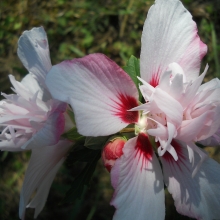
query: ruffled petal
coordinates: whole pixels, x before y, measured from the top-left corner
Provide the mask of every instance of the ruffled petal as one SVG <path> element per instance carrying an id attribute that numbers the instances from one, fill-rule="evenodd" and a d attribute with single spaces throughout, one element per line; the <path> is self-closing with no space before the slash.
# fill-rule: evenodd
<path id="1" fill-rule="evenodd" d="M 14 88 L 11 89 L 18 94 L 13 96 L 18 100 L 10 100 L 14 103 L 26 108 L 30 110 L 31 108 L 36 110 L 37 109 L 41 108 L 42 110 L 47 111 L 48 110 L 48 106 L 46 104 L 43 100 L 45 96 L 49 92 L 44 89 L 40 86 L 38 82 L 33 75 L 34 74 L 28 74 L 23 78 L 21 82 L 16 81 L 14 76 L 9 74 L 9 78 Z M 3 94 L 7 100 L 11 96 L 9 95 L 5 95 Z"/>
<path id="2" fill-rule="evenodd" d="M 47 88 L 43 87 L 41 82 L 40 86 L 39 84 L 40 83 L 33 73 L 29 73 L 22 79 L 21 84 L 25 86 L 24 87 L 28 89 L 28 91 L 32 94 L 36 94 L 37 91 L 37 102 L 39 102 L 39 104 L 46 104 L 43 102 L 49 101 L 47 100 L 51 99 L 51 95 Z"/>
<path id="3" fill-rule="evenodd" d="M 50 59 L 49 49 L 47 37 L 43 27 L 38 27 L 40 28 L 34 28 L 29 31 L 24 31 L 20 38 L 19 39 L 18 44 L 18 48 L 17 52 L 20 59 L 27 70 L 35 75 L 40 83 L 40 84 L 44 85 L 45 83 L 45 77 L 51 68 L 52 67 Z"/>
<path id="4" fill-rule="evenodd" d="M 166 116 L 168 122 L 170 122 L 175 125 L 176 128 L 181 124 L 182 120 L 183 109 L 180 103 L 173 98 L 173 97 L 169 95 L 165 92 L 159 88 L 156 88 L 154 93 L 153 96 L 153 100 L 161 111 L 160 113 L 163 112 Z"/>
<path id="5" fill-rule="evenodd" d="M 212 111 L 209 111 L 202 114 L 200 116 L 190 120 L 184 120 L 181 125 L 179 129 L 178 128 L 178 133 L 176 138 L 180 140 L 190 142 L 194 140 L 197 141 L 197 137 L 200 132 L 203 128 L 204 124 L 208 123 L 211 119 L 213 117 L 211 117 L 213 113 Z"/>
<path id="6" fill-rule="evenodd" d="M 197 78 L 191 83 L 188 84 L 186 88 L 186 90 L 182 97 L 181 98 L 180 102 L 183 107 L 184 110 L 190 103 L 194 98 L 196 93 L 197 93 L 201 84 L 208 69 L 208 65 L 206 65 L 204 72 Z"/>
<path id="7" fill-rule="evenodd" d="M 161 159 L 162 163 L 165 182 L 167 186 L 169 191 L 172 195 L 174 200 L 177 211 L 182 214 L 188 216 L 192 218 L 208 220 L 219 219 L 220 195 L 220 166 L 217 162 L 210 158 L 206 159 L 201 165 L 195 176 L 193 178 L 192 176 L 194 169 L 200 161 L 200 156 L 194 151 L 194 166 L 190 162 L 190 158 L 188 154 L 187 147 L 184 143 L 173 141 L 172 144 L 177 152 L 179 160 L 175 161 L 167 152 Z"/>
<path id="8" fill-rule="evenodd" d="M 25 210 L 28 203 L 33 193 L 37 191 L 35 196 L 29 206 L 36 209 L 35 217 L 37 216 L 42 209 L 45 203 L 46 198 L 48 194 L 48 191 L 52 182 L 56 172 L 63 161 L 68 151 L 73 143 L 66 140 L 60 140 L 57 145 L 46 147 L 33 149 L 31 157 L 28 168 L 26 172 L 24 182 L 22 188 L 20 197 L 19 216 L 23 220 L 25 216 Z M 40 196 L 43 194 L 45 195 L 40 199 Z"/>
<path id="9" fill-rule="evenodd" d="M 86 136 L 102 136 L 111 134 L 117 132 L 129 124 L 137 122 L 138 118 L 138 112 L 126 111 L 138 105 L 138 92 L 136 86 L 128 75 L 114 62 L 102 54 L 92 54 L 79 59 L 75 59 L 71 61 L 65 61 L 53 67 L 47 76 L 46 83 L 51 93 L 54 98 L 68 103 L 72 106 L 75 116 L 76 123 L 79 133 Z"/>
<path id="10" fill-rule="evenodd" d="M 38 147 L 50 146 L 56 144 L 60 139 L 60 135 L 64 132 L 65 124 L 65 119 L 62 111 L 55 111 L 50 114 L 47 119 L 44 123 L 42 128 L 38 130 L 38 132 L 31 137 L 22 147 L 22 149 L 33 149 L 37 147 L 40 148 Z M 31 123 L 32 127 L 36 127 L 40 125 L 34 121 L 30 121 L 30 125 Z M 60 104 L 63 105 L 65 104 Z"/>
<path id="11" fill-rule="evenodd" d="M 124 219 L 129 220 L 142 220 L 147 219 L 156 220 L 160 220 L 164 219 L 165 215 L 164 192 L 163 180 L 162 175 L 161 169 L 158 161 L 153 151 L 152 147 L 148 138 L 144 133 L 140 133 L 139 136 L 131 139 L 126 143 L 123 149 L 123 154 L 116 162 L 111 171 L 111 177 L 112 185 L 115 190 L 111 204 L 115 206 L 116 210 L 113 219 L 118 220 Z"/>
<path id="12" fill-rule="evenodd" d="M 220 118 L 220 108 L 219 106 L 214 110 L 209 110 L 205 111 L 200 115 L 197 117 L 190 120 L 184 120 L 178 130 L 178 134 L 177 134 L 176 138 L 185 142 L 196 141 L 202 140 L 207 138 L 215 134 L 215 133 L 218 129 L 220 125 L 219 116 Z"/>
<path id="13" fill-rule="evenodd" d="M 158 85 L 161 75 L 165 72 L 169 64 L 175 62 L 181 66 L 186 76 L 186 81 L 194 80 L 199 74 L 201 60 L 207 51 L 206 45 L 202 43 L 197 33 L 196 23 L 192 20 L 192 16 L 185 8 L 179 0 L 156 0 L 156 2 L 150 9 L 146 20 L 144 26 L 141 40 L 142 44 L 140 60 L 141 77 L 150 84 L 155 87 Z"/>

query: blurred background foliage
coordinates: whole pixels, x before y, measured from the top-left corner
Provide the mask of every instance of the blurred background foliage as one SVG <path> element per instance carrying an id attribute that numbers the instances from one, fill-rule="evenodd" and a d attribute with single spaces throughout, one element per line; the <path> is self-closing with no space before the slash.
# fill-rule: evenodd
<path id="1" fill-rule="evenodd" d="M 139 58 L 141 44 L 140 40 L 143 26 L 149 7 L 153 4 L 153 0 L 122 0 L 120 1 L 114 0 L 8 0 L 0 0 L 0 88 L 1 92 L 11 93 L 10 84 L 8 78 L 8 74 L 14 74 L 19 81 L 27 72 L 19 60 L 16 53 L 18 39 L 22 32 L 37 26 L 43 26 L 48 36 L 52 63 L 55 64 L 67 59 L 71 59 L 92 53 L 99 52 L 104 53 L 120 65 L 123 66 L 132 54 Z M 50 192 L 47 203 L 44 209 L 37 219 L 42 220 L 55 219 L 70 220 L 74 219 L 79 220 L 111 220 L 115 209 L 109 205 L 113 191 L 110 183 L 109 174 L 103 167 L 100 160 L 90 185 L 83 195 L 81 200 L 74 201 L 72 205 L 62 205 L 61 202 L 70 186 L 71 182 L 83 167 L 83 163 L 78 163 L 74 166 L 69 166 L 67 162 L 57 175 Z M 204 42 L 208 45 L 209 50 L 203 62 L 202 69 L 207 62 L 210 67 L 205 80 L 209 80 L 214 77 L 220 77 L 220 0 L 183 0 L 182 2 L 192 14 L 198 26 L 199 34 Z M 0 152 L 0 220 L 14 220 L 18 219 L 18 214 L 19 194 L 31 152 L 16 153 Z M 183 219 L 189 219 L 189 218 L 178 215 L 175 210 L 171 196 L 166 193 L 166 214 L 166 220 Z M 220 162 L 220 157 L 219 148 L 215 148 L 207 147 L 206 149 L 212 157 Z M 33 219 L 33 209 L 27 210 L 27 219 Z"/>

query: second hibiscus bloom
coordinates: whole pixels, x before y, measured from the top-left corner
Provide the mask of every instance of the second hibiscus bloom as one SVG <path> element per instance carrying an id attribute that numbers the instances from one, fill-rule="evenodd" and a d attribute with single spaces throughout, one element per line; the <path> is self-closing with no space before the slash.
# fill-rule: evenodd
<path id="1" fill-rule="evenodd" d="M 63 62 L 53 67 L 47 76 L 46 83 L 53 97 L 59 100 L 71 104 L 75 114 L 76 122 L 79 133 L 86 136 L 102 136 L 114 134 L 129 125 L 135 123 L 138 128 L 136 135 L 125 143 L 122 156 L 116 162 L 111 171 L 112 186 L 116 189 L 111 204 L 117 208 L 113 219 L 164 219 L 165 215 L 164 194 L 164 181 L 173 197 L 178 211 L 183 214 L 198 219 L 211 219 L 219 217 L 218 210 L 220 203 L 220 179 L 215 177 L 220 175 L 220 165 L 206 156 L 204 152 L 195 145 L 195 141 L 203 141 L 213 136 L 219 128 L 220 100 L 218 94 L 220 83 L 217 79 L 200 86 L 207 70 L 199 76 L 201 60 L 206 53 L 207 47 L 201 42 L 197 32 L 197 27 L 190 14 L 178 0 L 158 0 L 150 9 L 143 30 L 140 63 L 141 76 L 140 81 L 143 85 L 140 86 L 140 90 L 146 103 L 138 106 L 138 91 L 131 79 L 121 68 L 102 54 L 92 54 L 80 59 Z M 156 155 L 157 153 L 163 166 L 162 170 Z M 212 203 L 204 203 L 204 201 L 212 201 Z"/>

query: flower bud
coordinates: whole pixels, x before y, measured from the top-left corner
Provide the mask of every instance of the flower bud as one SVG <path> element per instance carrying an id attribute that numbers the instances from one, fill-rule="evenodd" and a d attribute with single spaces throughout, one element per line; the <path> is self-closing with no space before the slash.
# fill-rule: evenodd
<path id="1" fill-rule="evenodd" d="M 120 158 L 121 157 L 123 153 L 122 148 L 123 150 L 124 145 L 126 142 L 126 140 L 122 138 L 116 138 L 108 142 L 107 143 L 104 148 L 102 154 L 102 159 L 104 163 L 104 165 L 109 172 L 110 172 L 112 167 L 114 166 L 116 159 Z"/>

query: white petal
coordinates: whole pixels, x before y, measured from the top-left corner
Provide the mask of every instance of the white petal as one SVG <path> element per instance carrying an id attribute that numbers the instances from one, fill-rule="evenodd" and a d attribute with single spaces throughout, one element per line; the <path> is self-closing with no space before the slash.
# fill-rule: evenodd
<path id="1" fill-rule="evenodd" d="M 167 71 L 161 75 L 158 87 L 159 88 L 166 92 L 171 96 L 177 100 L 179 100 L 181 97 L 184 91 L 183 83 L 185 82 L 185 75 L 181 67 L 176 63 L 173 63 L 169 65 L 169 70 L 171 70 L 172 71 Z"/>
<path id="2" fill-rule="evenodd" d="M 173 141 L 172 145 L 173 145 L 178 154 L 179 159 L 176 162 L 171 156 L 166 153 L 161 159 L 163 167 L 164 178 L 169 191 L 172 195 L 174 200 L 177 211 L 182 214 L 188 216 L 192 218 L 208 220 L 219 219 L 220 195 L 220 165 L 212 159 L 210 158 L 204 161 L 197 173 L 193 179 L 192 175 L 194 168 L 200 161 L 200 156 L 194 151 L 194 167 L 190 162 L 190 161 L 186 145 Z"/>
<path id="3" fill-rule="evenodd" d="M 207 145 L 216 146 L 220 145 L 220 129 L 218 129 L 216 133 L 210 137 L 204 140 L 198 142 L 201 143 L 202 145 L 209 146 Z"/>
<path id="4" fill-rule="evenodd" d="M 31 201 L 26 207 L 27 208 L 35 208 L 34 218 L 38 218 L 37 217 L 42 210 L 45 205 L 49 192 L 50 188 L 55 177 L 57 172 L 65 160 L 65 158 L 62 158 L 47 175 L 42 181 L 40 185 L 37 189 L 37 191 L 34 197 Z"/>
<path id="5" fill-rule="evenodd" d="M 14 152 L 19 151 L 23 151 L 25 150 L 21 148 L 28 140 L 31 137 L 20 137 L 22 138 L 17 138 L 14 140 L 10 139 L 12 140 L 1 140 L 0 143 L 0 150 L 5 151 L 10 151 Z M 28 136 L 27 134 L 26 136 Z"/>
<path id="6" fill-rule="evenodd" d="M 46 34 L 43 27 L 38 27 L 40 28 L 34 28 L 29 31 L 27 31 L 23 32 L 23 33 L 19 39 L 18 44 L 18 48 L 17 52 L 19 57 L 23 64 L 29 72 L 33 73 L 41 84 L 44 85 L 45 77 L 51 68 L 51 64 L 49 50 L 48 42 Z"/>
<path id="7" fill-rule="evenodd" d="M 200 86 L 198 92 L 206 91 L 211 90 L 215 90 L 220 87 L 220 80 L 217 78 L 215 78 L 205 83 Z"/>
<path id="8" fill-rule="evenodd" d="M 180 65 L 174 62 L 174 63 L 169 64 L 169 70 L 173 71 L 172 72 L 172 75 L 171 80 L 171 82 L 176 75 L 177 74 L 181 75 L 183 79 L 184 80 L 182 80 L 184 84 L 186 81 L 185 73 L 184 72 Z"/>
<path id="9" fill-rule="evenodd" d="M 17 99 L 21 98 L 26 99 L 22 101 L 21 100 L 19 104 L 24 107 L 28 105 L 23 102 L 26 102 L 31 106 L 36 103 L 39 106 L 36 108 L 41 108 L 44 110 L 48 110 L 48 108 L 46 105 L 45 101 L 51 98 L 51 96 L 47 90 L 42 88 L 39 84 L 38 82 L 33 75 L 34 74 L 27 74 L 22 80 L 21 82 L 16 81 L 14 76 L 13 75 L 9 75 L 10 80 L 12 84 L 14 87 L 14 93 L 15 91 L 18 95 Z M 6 94 L 6 99 L 8 98 Z M 46 97 L 47 99 L 44 98 Z"/>
<path id="10" fill-rule="evenodd" d="M 176 0 L 156 0 L 156 2 L 150 9 L 144 25 L 143 32 L 141 40 L 142 44 L 140 60 L 141 77 L 146 81 L 155 87 L 159 82 L 161 74 L 165 72 L 169 64 L 175 62 L 179 64 L 182 67 L 188 81 L 195 79 L 199 73 L 201 59 L 206 54 L 207 48 L 200 40 L 197 34 L 197 28 L 195 23 L 192 19 L 191 15 L 184 7 L 180 1 Z"/>
<path id="11" fill-rule="evenodd" d="M 51 100 L 51 95 L 47 88 L 44 88 L 41 82 L 41 86 L 40 87 L 38 79 L 39 80 L 34 74 L 30 73 L 29 73 L 22 79 L 21 84 L 23 84 L 28 90 L 31 94 L 35 94 L 38 90 L 38 96 L 37 96 L 39 100 L 48 101 L 50 98 Z M 44 81 L 43 83 L 45 83 Z"/>
<path id="12" fill-rule="evenodd" d="M 183 75 L 179 74 L 176 74 L 173 79 L 172 82 L 171 87 L 170 85 L 170 90 L 169 94 L 173 96 L 172 97 L 176 99 L 177 100 L 179 100 L 183 92 Z"/>
<path id="13" fill-rule="evenodd" d="M 123 149 L 123 154 L 116 162 L 111 171 L 111 177 L 112 185 L 115 190 L 111 204 L 115 206 L 116 210 L 113 219 L 118 220 L 124 219 L 129 220 L 142 220 L 146 219 L 157 220 L 163 220 L 165 216 L 164 191 L 162 174 L 160 166 L 158 161 L 154 153 L 150 142 L 145 134 L 139 134 L 139 136 L 131 139 L 126 143 Z"/>
<path id="14" fill-rule="evenodd" d="M 182 117 L 183 111 L 182 107 L 179 102 L 176 101 L 173 97 L 169 95 L 165 92 L 159 88 L 156 88 L 154 93 L 153 95 L 154 101 L 157 105 L 160 110 L 166 115 L 168 121 L 174 124 L 176 128 L 180 125 L 182 121 Z"/>
<path id="15" fill-rule="evenodd" d="M 86 136 L 103 136 L 118 132 L 128 124 L 137 122 L 138 118 L 138 112 L 126 111 L 138 105 L 138 92 L 136 86 L 128 75 L 114 62 L 102 54 L 91 54 L 83 58 L 66 61 L 54 66 L 49 73 L 46 80 L 46 83 L 53 97 L 57 99 L 71 104 L 74 112 L 79 133 Z"/>
<path id="16" fill-rule="evenodd" d="M 208 69 L 208 65 L 206 65 L 204 72 L 197 78 L 194 80 L 192 84 L 188 84 L 188 86 L 187 86 L 185 94 L 183 94 L 183 96 L 181 100 L 181 104 L 183 107 L 184 110 L 191 101 L 192 101 L 196 94 L 201 84 Z"/>
<path id="17" fill-rule="evenodd" d="M 21 82 L 16 81 L 14 76 L 13 75 L 9 75 L 9 78 L 14 88 L 14 90 L 18 95 L 22 97 L 26 100 L 28 100 L 32 98 L 34 94 L 40 90 L 41 90 L 39 86 L 38 89 L 34 92 L 33 93 L 26 88 Z M 29 80 L 29 84 L 33 84 L 31 82 L 35 80 Z M 28 78 L 31 76 L 29 75 L 26 77 Z M 33 85 L 32 86 L 33 88 Z"/>
<path id="18" fill-rule="evenodd" d="M 40 200 L 38 200 L 40 195 L 44 192 L 40 191 L 43 190 L 46 195 L 49 193 L 44 190 L 49 190 L 50 186 L 55 175 L 54 172 L 56 172 L 61 162 L 66 155 L 70 147 L 70 146 L 74 144 L 66 140 L 60 140 L 56 145 L 52 146 L 34 149 L 33 148 L 32 153 L 28 168 L 26 172 L 24 181 L 21 192 L 20 198 L 19 215 L 22 220 L 25 216 L 25 210 L 28 203 L 33 193 L 37 190 L 36 199 L 33 199 L 32 207 L 36 208 L 36 215 L 40 211 L 45 203 L 45 196 Z M 43 186 L 47 188 L 43 189 Z"/>

